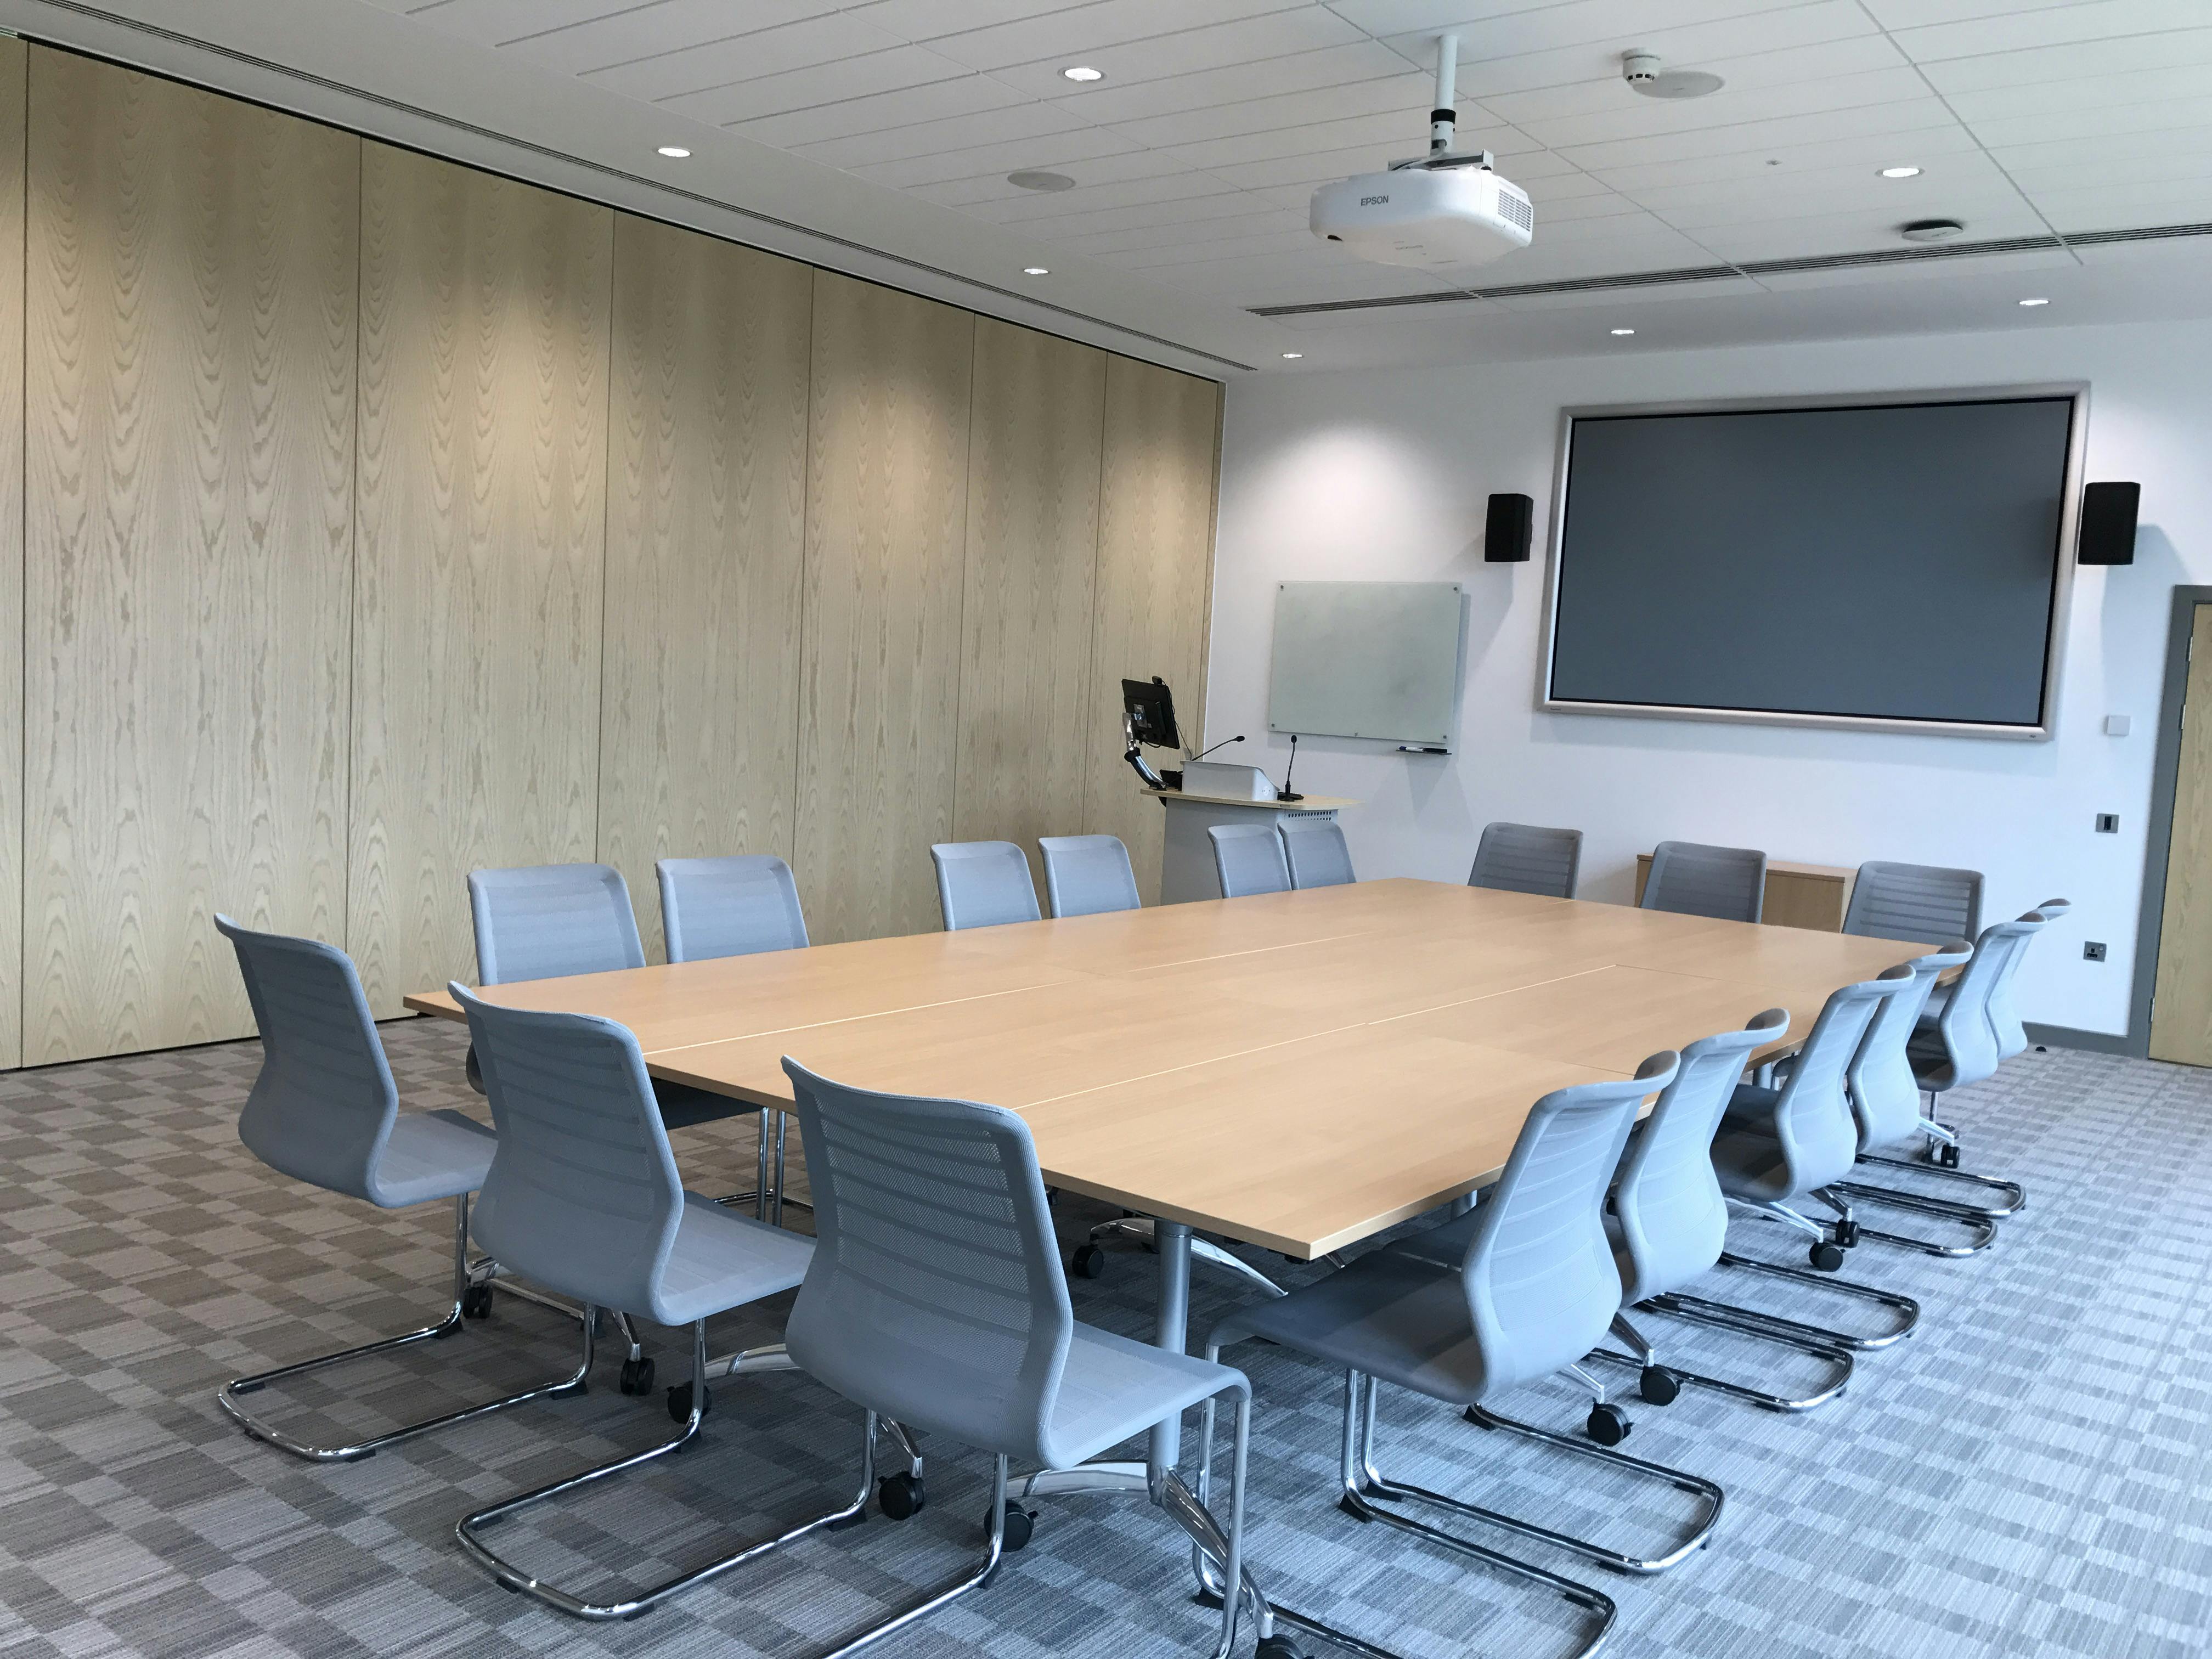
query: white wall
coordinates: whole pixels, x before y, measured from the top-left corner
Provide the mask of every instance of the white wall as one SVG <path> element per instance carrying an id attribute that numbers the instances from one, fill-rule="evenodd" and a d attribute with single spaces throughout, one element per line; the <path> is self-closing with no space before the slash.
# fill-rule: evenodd
<path id="1" fill-rule="evenodd" d="M 1299 787 L 1367 801 L 1343 819 L 1362 873 L 1464 879 L 1480 825 L 1497 817 L 1583 828 L 1583 896 L 1627 902 L 1636 853 L 1666 837 L 1763 847 L 1774 857 L 1845 866 L 1880 857 L 1983 869 L 1991 921 L 2054 895 L 2072 897 L 2077 908 L 2025 965 L 2019 988 L 2027 1018 L 2112 1034 L 2125 1031 L 2171 588 L 2212 580 L 2212 324 L 2193 323 L 1992 332 L 1674 354 L 1644 353 L 1419 372 L 1269 376 L 1231 385 L 1227 403 L 1206 726 L 1210 742 L 1242 731 L 1251 741 L 1222 756 L 1281 769 L 1288 747 L 1265 735 L 1273 582 L 1281 580 L 1461 580 L 1473 591 L 1462 745 L 1450 758 L 1401 756 L 1376 744 L 1316 738 L 1300 742 Z M 1583 404 L 1964 386 L 2079 380 L 2091 383 L 2087 477 L 2142 482 L 2142 525 L 2134 567 L 2079 571 L 2075 583 L 2056 738 L 2042 743 L 1538 714 L 1534 708 L 1548 508 L 1559 410 Z M 1539 501 L 1536 556 L 1519 567 L 1480 562 L 1485 499 L 1492 491 L 1525 491 Z M 2129 738 L 2104 735 L 2106 714 L 2132 715 Z M 2121 834 L 2094 833 L 2098 811 L 2119 812 Z M 2109 945 L 2106 964 L 2081 960 L 2084 939 Z M 1818 628 L 1818 617 L 1783 617 L 1776 628 Z"/>

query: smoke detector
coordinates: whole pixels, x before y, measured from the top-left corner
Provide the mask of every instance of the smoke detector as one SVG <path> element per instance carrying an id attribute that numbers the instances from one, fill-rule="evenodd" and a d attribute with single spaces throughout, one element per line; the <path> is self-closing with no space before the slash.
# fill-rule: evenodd
<path id="1" fill-rule="evenodd" d="M 1663 70 L 1662 61 L 1656 54 L 1640 49 L 1632 49 L 1623 54 L 1623 76 L 1632 89 L 1645 96 L 1666 100 L 1681 100 L 1705 97 L 1720 89 L 1724 83 L 1721 76 L 1703 71 Z"/>
<path id="2" fill-rule="evenodd" d="M 1938 243 L 1954 239 L 1963 234 L 1966 227 L 1960 222 L 1949 219 L 1929 219 L 1908 222 L 1899 228 L 1899 234 L 1906 240 L 1917 243 Z"/>

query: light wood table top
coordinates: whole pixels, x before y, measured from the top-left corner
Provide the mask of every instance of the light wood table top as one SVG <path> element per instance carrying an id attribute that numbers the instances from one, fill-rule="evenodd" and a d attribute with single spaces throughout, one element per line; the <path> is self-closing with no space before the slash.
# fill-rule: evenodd
<path id="1" fill-rule="evenodd" d="M 988 1101 L 1024 1113 L 1053 1185 L 1304 1258 L 1336 1249 L 1495 1179 L 1532 1102 L 1553 1088 L 1631 1073 L 1645 1056 L 1786 1006 L 1799 1040 L 1831 990 L 1923 953 L 1926 946 L 1406 880 L 1390 881 L 495 987 L 484 994 L 511 1006 L 600 1013 L 636 1030 L 652 1073 L 773 1108 L 790 1103 L 782 1056 L 859 1086 Z M 410 995 L 410 1008 L 459 1018 L 449 995 Z"/>

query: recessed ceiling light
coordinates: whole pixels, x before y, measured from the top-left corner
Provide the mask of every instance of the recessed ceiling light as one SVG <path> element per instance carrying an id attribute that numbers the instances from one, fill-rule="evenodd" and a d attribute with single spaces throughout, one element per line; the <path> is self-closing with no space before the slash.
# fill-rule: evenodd
<path id="1" fill-rule="evenodd" d="M 2051 302 L 2047 298 L 2035 297 L 2020 300 L 2017 304 L 2025 307 L 2035 307 L 2047 305 Z"/>
<path id="2" fill-rule="evenodd" d="M 673 159 L 683 159 L 690 157 L 691 151 L 687 148 L 673 145 L 665 145 L 659 148 L 658 154 L 664 157 Z"/>
<path id="3" fill-rule="evenodd" d="M 1018 188 L 1028 191 L 1050 193 L 1062 191 L 1074 188 L 1077 180 L 1068 175 L 1048 171 L 1024 169 L 1012 172 L 1006 175 L 1006 181 Z"/>
<path id="4" fill-rule="evenodd" d="M 1060 71 L 1063 77 L 1073 82 L 1086 83 L 1103 80 L 1103 72 L 1093 67 L 1084 65 L 1066 67 Z"/>
<path id="5" fill-rule="evenodd" d="M 1024 268 L 1024 274 L 1034 276 L 1039 276 L 1049 274 L 1048 268 L 1033 265 Z"/>
<path id="6" fill-rule="evenodd" d="M 1302 358 L 1303 353 L 1292 351 L 1282 353 L 1282 357 L 1285 360 L 1297 360 Z"/>
<path id="7" fill-rule="evenodd" d="M 1636 331 L 1633 328 L 1618 327 L 1610 331 L 1614 337 L 1624 337 L 1634 335 Z"/>
<path id="8" fill-rule="evenodd" d="M 1919 176 L 1922 171 L 1919 167 L 1908 165 L 1886 167 L 1880 170 L 1880 177 L 1893 179 L 1903 179 Z"/>

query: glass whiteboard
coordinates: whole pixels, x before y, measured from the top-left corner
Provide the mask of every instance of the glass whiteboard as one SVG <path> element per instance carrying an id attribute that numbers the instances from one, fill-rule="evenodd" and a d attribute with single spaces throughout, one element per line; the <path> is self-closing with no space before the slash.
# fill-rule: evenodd
<path id="1" fill-rule="evenodd" d="M 1462 585 L 1454 583 L 1314 581 L 1278 583 L 1269 699 L 1269 727 L 1273 732 L 1357 738 L 1429 747 L 1449 747 L 1456 736 L 1464 606 Z"/>

